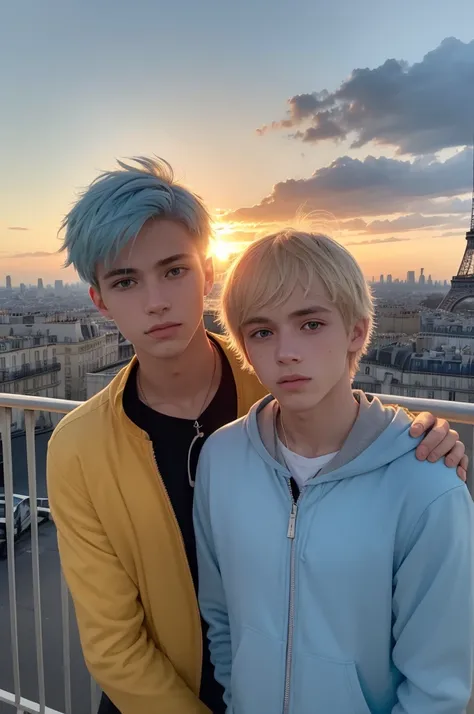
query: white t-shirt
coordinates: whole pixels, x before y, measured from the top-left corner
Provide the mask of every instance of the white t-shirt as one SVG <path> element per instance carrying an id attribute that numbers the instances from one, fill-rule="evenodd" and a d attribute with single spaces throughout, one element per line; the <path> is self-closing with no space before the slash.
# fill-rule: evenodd
<path id="1" fill-rule="evenodd" d="M 330 461 L 331 461 L 338 452 L 335 452 L 317 457 L 309 458 L 298 454 L 290 450 L 279 440 L 279 445 L 286 464 L 298 486 L 300 490 L 304 487 L 307 481 L 317 475 L 322 468 Z"/>

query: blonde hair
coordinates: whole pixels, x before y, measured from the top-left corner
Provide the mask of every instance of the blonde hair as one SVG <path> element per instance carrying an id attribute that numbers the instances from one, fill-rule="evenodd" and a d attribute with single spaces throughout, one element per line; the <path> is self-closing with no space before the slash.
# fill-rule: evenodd
<path id="1" fill-rule="evenodd" d="M 367 349 L 373 327 L 374 306 L 371 292 L 356 260 L 342 245 L 325 235 L 287 229 L 258 239 L 250 244 L 236 259 L 228 271 L 221 296 L 220 321 L 230 340 L 230 344 L 246 368 L 252 372 L 246 353 L 241 329 L 246 320 L 264 307 L 278 307 L 289 299 L 295 287 L 299 285 L 308 293 L 315 275 L 321 280 L 331 301 L 336 304 L 348 333 L 359 319 L 368 319 L 369 327 L 364 347 L 356 353 L 349 354 L 351 377 L 357 370 L 360 359 Z"/>

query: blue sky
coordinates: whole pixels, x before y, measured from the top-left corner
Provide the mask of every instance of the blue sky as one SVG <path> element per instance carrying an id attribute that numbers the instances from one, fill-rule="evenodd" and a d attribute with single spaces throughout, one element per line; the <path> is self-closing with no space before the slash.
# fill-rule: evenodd
<path id="1" fill-rule="evenodd" d="M 56 258 L 35 258 L 29 269 L 21 258 L 11 258 L 11 254 L 56 250 L 56 229 L 79 188 L 88 183 L 100 170 L 113 166 L 114 158 L 154 152 L 171 161 L 179 177 L 203 195 L 211 207 L 233 210 L 259 203 L 277 183 L 289 178 L 303 179 L 346 154 L 361 161 L 368 155 L 394 157 L 396 148 L 373 144 L 350 150 L 350 141 L 308 144 L 289 139 L 279 130 L 259 137 L 255 129 L 285 116 L 287 98 L 324 89 L 334 92 L 355 68 L 377 68 L 389 58 L 418 62 L 450 35 L 466 43 L 474 39 L 474 8 L 471 0 L 423 0 L 390 4 L 372 0 L 326 2 L 305 0 L 281 3 L 267 0 L 242 0 L 238 3 L 186 0 L 174 4 L 148 0 L 111 0 L 66 2 L 62 0 L 17 0 L 3 6 L 0 33 L 0 85 L 2 89 L 2 120 L 0 126 L 0 153 L 4 170 L 0 171 L 0 263 L 23 279 L 40 271 L 53 274 L 59 264 Z M 8 231 L 14 226 L 27 227 L 28 231 Z"/>

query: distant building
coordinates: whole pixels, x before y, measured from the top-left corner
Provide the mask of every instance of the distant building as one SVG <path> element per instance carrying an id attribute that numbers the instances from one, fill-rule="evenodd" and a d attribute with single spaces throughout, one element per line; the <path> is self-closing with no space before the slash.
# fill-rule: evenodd
<path id="1" fill-rule="evenodd" d="M 407 283 L 411 285 L 414 285 L 415 283 L 415 271 L 408 271 L 407 274 Z"/>
<path id="2" fill-rule="evenodd" d="M 57 355 L 57 347 L 47 337 L 31 336 L 5 336 L 0 338 L 0 392 L 11 394 L 22 394 L 55 398 L 64 398 L 64 381 Z M 52 426 L 59 421 L 59 417 L 47 412 L 38 412 L 37 417 L 37 425 L 44 427 Z M 24 412 L 20 410 L 13 410 L 12 427 L 15 431 L 24 428 Z"/>
<path id="3" fill-rule="evenodd" d="M 402 306 L 378 304 L 376 310 L 375 320 L 377 333 L 389 333 L 413 335 L 419 331 L 420 327 L 420 313 L 416 310 L 410 310 Z"/>
<path id="4" fill-rule="evenodd" d="M 461 354 L 455 350 L 415 352 L 415 345 L 405 346 L 392 344 L 371 349 L 362 360 L 357 374 L 354 380 L 354 387 L 369 392 L 414 397 L 466 402 L 474 403 L 474 356 Z"/>
<path id="5" fill-rule="evenodd" d="M 54 291 L 56 296 L 60 296 L 63 295 L 64 289 L 63 281 L 61 280 L 56 280 L 55 283 L 54 287 Z"/>
<path id="6" fill-rule="evenodd" d="M 428 276 L 427 285 L 431 287 L 432 285 L 433 287 L 433 282 L 432 277 L 431 275 Z"/>
<path id="7" fill-rule="evenodd" d="M 23 296 L 26 292 L 26 285 L 23 283 L 21 283 L 20 286 L 20 292 Z"/>
<path id="8" fill-rule="evenodd" d="M 7 275 L 6 278 L 6 289 L 8 290 L 12 290 L 12 280 L 10 275 Z"/>
<path id="9" fill-rule="evenodd" d="M 389 274 L 387 276 L 387 284 L 392 284 L 393 280 L 392 282 L 392 276 L 393 275 Z"/>
<path id="10" fill-rule="evenodd" d="M 40 292 L 44 291 L 44 285 L 43 280 L 42 278 L 38 278 L 37 285 L 37 290 Z"/>
<path id="11" fill-rule="evenodd" d="M 384 276 L 382 273 L 380 276 L 380 284 L 384 284 Z"/>
<path id="12" fill-rule="evenodd" d="M 119 332 L 111 332 L 101 333 L 97 324 L 88 318 L 83 320 L 50 318 L 40 315 L 21 315 L 21 322 L 17 322 L 13 317 L 6 322 L 0 322 L 0 337 L 6 337 L 10 335 L 20 337 L 32 336 L 36 339 L 46 338 L 51 343 L 55 345 L 55 356 L 61 367 L 64 380 L 64 395 L 66 399 L 82 401 L 87 397 L 86 376 L 87 372 L 101 368 L 116 362 L 119 357 Z"/>
<path id="13" fill-rule="evenodd" d="M 420 270 L 419 283 L 420 286 L 424 286 L 426 281 L 426 279 L 424 273 L 424 268 L 421 268 Z"/>

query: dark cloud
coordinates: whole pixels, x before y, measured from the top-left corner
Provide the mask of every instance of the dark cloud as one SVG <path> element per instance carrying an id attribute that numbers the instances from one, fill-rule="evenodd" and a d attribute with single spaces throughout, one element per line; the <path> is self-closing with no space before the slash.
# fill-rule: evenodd
<path id="1" fill-rule="evenodd" d="M 26 227 L 16 226 L 11 226 L 13 227 L 8 227 L 8 230 L 13 231 L 27 231 L 30 229 Z"/>
<path id="2" fill-rule="evenodd" d="M 12 254 L 9 255 L 10 258 L 20 259 L 23 258 L 36 258 L 47 257 L 57 255 L 57 252 L 35 251 L 37 252 L 27 252 Z"/>
<path id="3" fill-rule="evenodd" d="M 371 239 L 359 241 L 350 242 L 345 244 L 347 246 L 355 246 L 375 244 L 380 244 L 397 242 L 401 242 L 411 240 L 408 238 L 391 237 L 389 238 L 375 239 Z"/>
<path id="4" fill-rule="evenodd" d="M 372 141 L 378 144 L 395 146 L 399 154 L 420 154 L 438 151 L 443 148 L 468 145 L 472 144 L 474 108 L 474 42 L 464 43 L 455 38 L 447 38 L 437 48 L 425 55 L 422 61 L 409 66 L 406 62 L 390 59 L 375 69 L 355 69 L 347 80 L 334 92 L 325 91 L 296 95 L 290 99 L 287 118 L 256 130 L 261 134 L 273 129 L 292 129 L 306 123 L 310 125 L 296 131 L 292 136 L 304 142 L 313 143 L 328 139 L 354 138 L 352 146 L 357 149 Z"/>
<path id="5" fill-rule="evenodd" d="M 377 159 L 370 155 L 363 161 L 345 156 L 339 158 L 329 165 L 318 170 L 308 179 L 292 179 L 275 184 L 271 193 L 255 206 L 240 208 L 226 215 L 226 220 L 245 221 L 293 221 L 297 213 L 320 211 L 329 212 L 339 219 L 343 219 L 411 212 L 424 200 L 441 197 L 451 198 L 468 192 L 472 185 L 472 151 L 466 148 L 444 162 L 435 159 L 429 162 L 421 158 L 411 162 L 382 157 Z"/>

